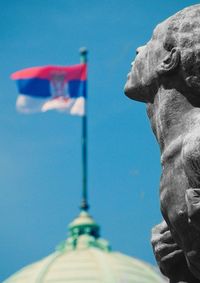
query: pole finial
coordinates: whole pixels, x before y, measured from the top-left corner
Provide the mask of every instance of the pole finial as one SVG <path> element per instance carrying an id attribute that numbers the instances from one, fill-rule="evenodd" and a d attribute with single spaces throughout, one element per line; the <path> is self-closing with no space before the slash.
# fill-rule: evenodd
<path id="1" fill-rule="evenodd" d="M 89 204 L 87 203 L 87 199 L 82 199 L 81 206 L 80 207 L 81 211 L 88 211 L 89 209 Z"/>

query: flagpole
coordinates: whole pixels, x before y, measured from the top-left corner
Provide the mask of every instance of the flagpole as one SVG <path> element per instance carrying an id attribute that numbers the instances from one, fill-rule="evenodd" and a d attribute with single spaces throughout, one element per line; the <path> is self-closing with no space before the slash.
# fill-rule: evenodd
<path id="1" fill-rule="evenodd" d="M 84 87 L 85 102 L 84 105 L 84 114 L 82 117 L 82 196 L 81 207 L 80 205 L 81 210 L 87 211 L 89 209 L 88 200 L 87 180 L 87 80 Z M 87 56 L 88 52 L 86 48 L 81 48 L 80 51 L 80 59 L 81 63 L 86 64 L 87 64 Z"/>

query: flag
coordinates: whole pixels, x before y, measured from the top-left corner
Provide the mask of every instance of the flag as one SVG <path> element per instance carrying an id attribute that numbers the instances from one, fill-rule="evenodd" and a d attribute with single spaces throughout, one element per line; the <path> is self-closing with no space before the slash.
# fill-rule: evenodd
<path id="1" fill-rule="evenodd" d="M 85 113 L 86 86 L 87 72 L 87 64 L 77 64 L 79 65 L 67 66 L 47 66 L 27 68 L 16 72 L 11 75 L 11 78 L 16 81 L 19 94 L 16 104 L 17 110 L 23 113 L 45 112 L 49 110 L 67 111 L 68 113 L 76 115 L 84 115 Z"/>

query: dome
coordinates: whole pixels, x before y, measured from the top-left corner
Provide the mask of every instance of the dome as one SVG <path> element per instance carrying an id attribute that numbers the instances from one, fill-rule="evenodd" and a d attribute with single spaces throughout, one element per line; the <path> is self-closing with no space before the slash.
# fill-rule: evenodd
<path id="1" fill-rule="evenodd" d="M 108 242 L 99 237 L 99 227 L 92 218 L 86 211 L 82 211 L 78 218 L 75 219 L 69 226 L 70 233 L 68 239 L 62 243 L 57 247 L 55 252 L 43 259 L 35 263 L 24 268 L 2 283 L 86 283 L 159 283 L 165 283 L 164 279 L 149 265 L 136 259 L 117 252 L 112 252 Z"/>

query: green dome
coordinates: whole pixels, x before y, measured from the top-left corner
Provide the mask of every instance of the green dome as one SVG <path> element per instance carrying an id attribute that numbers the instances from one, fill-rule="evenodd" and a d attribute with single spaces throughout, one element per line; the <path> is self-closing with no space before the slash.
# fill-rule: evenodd
<path id="1" fill-rule="evenodd" d="M 92 218 L 86 211 L 82 211 L 78 218 L 75 219 L 69 226 L 70 233 L 68 239 L 57 247 L 55 252 L 43 259 L 35 263 L 24 268 L 2 283 L 85 283 L 158 283 L 165 282 L 163 278 L 149 265 L 136 259 L 117 252 L 112 252 L 107 241 L 104 240 L 99 237 L 99 227 Z"/>

